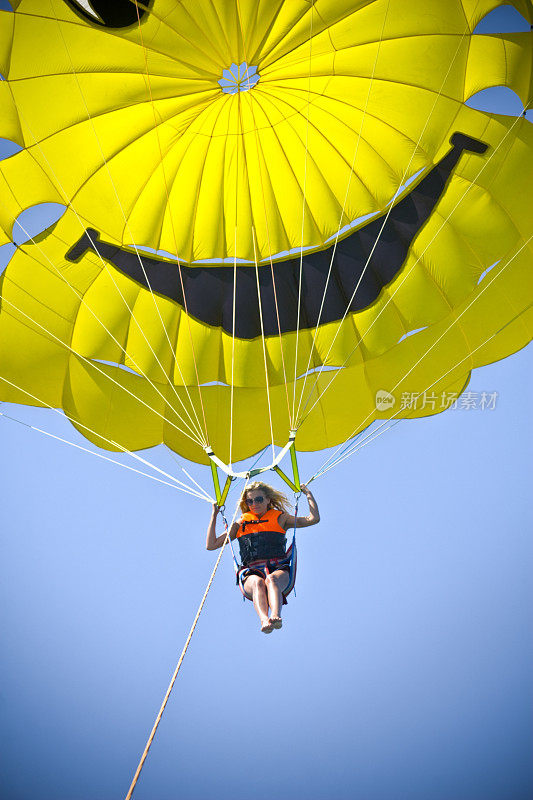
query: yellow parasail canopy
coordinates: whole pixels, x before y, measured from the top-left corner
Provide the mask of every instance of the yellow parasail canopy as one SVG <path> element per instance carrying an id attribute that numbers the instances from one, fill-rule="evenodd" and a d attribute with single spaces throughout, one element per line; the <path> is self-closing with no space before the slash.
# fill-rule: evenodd
<path id="1" fill-rule="evenodd" d="M 187 458 L 205 463 L 208 443 L 223 461 L 240 460 L 272 442 L 283 446 L 294 429 L 299 450 L 323 449 L 348 439 L 377 419 L 432 414 L 446 409 L 468 382 L 471 369 L 512 354 L 531 340 L 533 327 L 533 230 L 529 197 L 533 196 L 533 128 L 529 120 L 478 111 L 464 104 L 478 91 L 497 84 L 511 88 L 529 109 L 533 94 L 533 45 L 531 32 L 491 35 L 473 34 L 480 19 L 502 3 L 491 0 L 157 0 L 143 3 L 132 0 L 21 0 L 0 17 L 0 135 L 23 149 L 0 162 L 0 245 L 11 241 L 18 215 L 41 203 L 61 203 L 66 211 L 56 224 L 18 247 L 0 281 L 0 398 L 6 401 L 61 408 L 88 439 L 105 448 L 135 450 L 164 443 Z M 517 0 L 515 7 L 533 23 L 532 2 Z"/>

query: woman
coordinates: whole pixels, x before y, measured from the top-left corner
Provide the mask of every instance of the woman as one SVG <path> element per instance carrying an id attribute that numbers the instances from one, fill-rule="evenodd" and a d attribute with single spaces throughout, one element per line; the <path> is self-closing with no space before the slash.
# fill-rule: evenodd
<path id="1" fill-rule="evenodd" d="M 286 531 L 295 526 L 299 528 L 317 524 L 320 519 L 317 504 L 310 490 L 303 484 L 301 488 L 307 498 L 310 512 L 306 517 L 295 517 L 287 512 L 288 501 L 284 495 L 269 485 L 262 482 L 253 482 L 244 491 L 239 502 L 240 509 L 243 513 L 239 521 L 232 524 L 230 531 L 230 540 L 238 539 L 240 549 L 242 566 L 238 574 L 238 581 L 244 595 L 252 601 L 260 620 L 262 632 L 269 633 L 282 627 L 281 609 L 290 580 L 290 557 L 286 551 Z M 225 533 L 217 537 L 215 531 L 218 506 L 213 503 L 213 511 L 207 532 L 206 549 L 213 550 L 220 548 L 226 537 Z"/>

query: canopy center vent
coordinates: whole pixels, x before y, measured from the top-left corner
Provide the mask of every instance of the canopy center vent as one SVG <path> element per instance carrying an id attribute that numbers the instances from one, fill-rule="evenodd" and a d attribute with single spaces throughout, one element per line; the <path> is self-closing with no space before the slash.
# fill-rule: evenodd
<path id="1" fill-rule="evenodd" d="M 249 66 L 244 62 L 239 65 L 233 63 L 229 69 L 223 70 L 223 77 L 218 82 L 221 87 L 223 92 L 233 94 L 240 92 L 247 91 L 253 88 L 258 82 L 260 78 L 256 66 Z"/>

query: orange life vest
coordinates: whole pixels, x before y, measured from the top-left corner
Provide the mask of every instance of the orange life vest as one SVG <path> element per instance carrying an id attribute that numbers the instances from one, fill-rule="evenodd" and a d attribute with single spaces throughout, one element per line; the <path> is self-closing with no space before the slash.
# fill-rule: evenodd
<path id="1" fill-rule="evenodd" d="M 285 530 L 279 525 L 278 520 L 282 512 L 277 509 L 269 509 L 261 518 L 251 512 L 247 512 L 243 514 L 239 522 L 239 530 L 236 538 L 253 533 L 264 532 L 279 532 L 285 535 Z"/>
<path id="2" fill-rule="evenodd" d="M 278 519 L 283 512 L 277 509 L 269 509 L 263 516 L 259 517 L 251 512 L 247 512 L 240 518 L 237 535 L 243 566 L 251 562 L 261 560 L 267 561 L 271 559 L 283 557 L 286 553 L 286 532 L 279 524 Z"/>

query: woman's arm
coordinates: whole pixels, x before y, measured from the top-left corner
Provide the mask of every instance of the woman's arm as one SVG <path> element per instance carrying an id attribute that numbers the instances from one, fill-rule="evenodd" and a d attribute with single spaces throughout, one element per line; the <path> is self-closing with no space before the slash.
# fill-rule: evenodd
<path id="1" fill-rule="evenodd" d="M 211 518 L 207 529 L 206 546 L 206 550 L 215 550 L 221 547 L 225 540 L 226 536 L 226 532 L 217 537 L 216 534 L 216 520 L 220 509 L 216 503 L 213 502 Z M 231 527 L 230 532 L 230 539 L 234 540 L 238 529 L 238 523 L 234 522 Z"/>
<path id="2" fill-rule="evenodd" d="M 282 514 L 278 520 L 280 525 L 287 530 L 292 527 L 305 527 L 317 524 L 320 520 L 320 515 L 316 501 L 313 495 L 306 485 L 301 486 L 302 493 L 306 495 L 309 507 L 309 515 L 305 517 L 295 517 L 286 513 Z"/>

